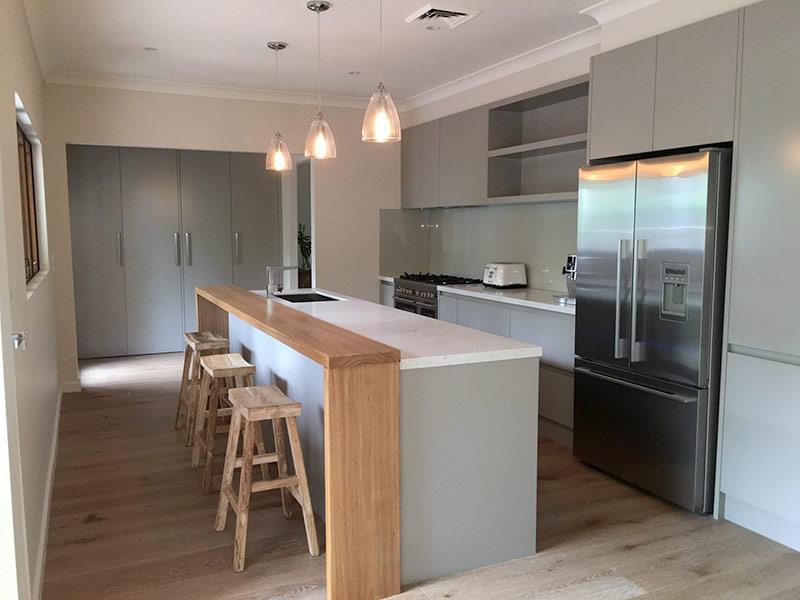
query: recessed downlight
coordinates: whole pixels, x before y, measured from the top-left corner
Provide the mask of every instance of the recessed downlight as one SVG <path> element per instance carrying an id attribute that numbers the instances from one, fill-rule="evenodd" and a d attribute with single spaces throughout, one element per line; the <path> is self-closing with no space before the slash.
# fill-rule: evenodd
<path id="1" fill-rule="evenodd" d="M 143 51 L 150 52 L 158 52 L 158 48 L 150 46 L 146 46 L 142 48 Z"/>
<path id="2" fill-rule="evenodd" d="M 357 76 L 361 75 L 361 71 L 355 70 L 353 70 L 348 72 L 348 75 L 353 76 Z"/>

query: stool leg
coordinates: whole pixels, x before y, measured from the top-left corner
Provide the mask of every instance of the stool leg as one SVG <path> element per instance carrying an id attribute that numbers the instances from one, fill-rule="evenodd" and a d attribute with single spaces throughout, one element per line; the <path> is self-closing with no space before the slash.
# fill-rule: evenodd
<path id="1" fill-rule="evenodd" d="M 301 503 L 310 555 L 314 556 L 319 556 L 319 550 L 314 515 L 311 505 L 310 497 L 302 450 L 295 417 L 287 417 L 286 420 L 294 465 L 298 481 L 299 494 L 302 500 Z"/>
<path id="2" fill-rule="evenodd" d="M 201 381 L 203 374 L 200 363 L 201 352 L 194 352 L 192 359 L 192 383 L 189 389 L 189 394 L 187 400 L 187 425 L 186 446 L 192 446 L 194 439 L 194 430 L 196 418 L 197 405 L 200 401 L 198 397 L 198 392 L 201 387 Z"/>
<path id="3" fill-rule="evenodd" d="M 211 490 L 212 477 L 213 473 L 214 451 L 217 423 L 217 415 L 220 399 L 221 385 L 215 381 L 212 385 L 212 390 L 209 401 L 208 417 L 206 421 L 205 430 L 205 456 L 206 456 L 203 473 L 202 486 L 203 493 L 209 493 Z"/>
<path id="4" fill-rule="evenodd" d="M 180 423 L 182 407 L 186 404 L 186 400 L 189 386 L 188 379 L 192 353 L 191 348 L 187 345 L 185 349 L 182 376 L 181 385 L 178 399 L 175 422 L 174 426 L 177 431 L 180 427 Z M 187 418 L 188 416 L 188 409 L 187 411 Z"/>
<path id="5" fill-rule="evenodd" d="M 279 479 L 286 477 L 288 472 L 286 456 L 286 443 L 282 420 L 277 418 L 272 420 L 272 424 L 275 442 L 276 452 L 278 460 L 277 465 Z M 292 519 L 292 513 L 290 501 L 292 496 L 287 489 L 281 488 L 281 494 L 283 514 L 286 519 Z"/>
<path id="6" fill-rule="evenodd" d="M 205 422 L 205 417 L 208 406 L 209 395 L 212 381 L 210 376 L 207 372 L 203 372 L 202 381 L 197 399 L 195 410 L 195 414 L 192 434 L 193 438 L 199 437 L 202 433 Z M 192 460 L 191 464 L 193 468 L 197 467 L 200 462 L 200 456 L 201 448 L 196 439 L 193 440 Z"/>
<path id="7" fill-rule="evenodd" d="M 234 571 L 239 572 L 244 571 L 245 561 L 245 554 L 251 490 L 252 467 L 254 444 L 254 423 L 245 420 L 244 432 L 242 466 L 240 473 L 240 482 L 236 515 L 236 527 L 234 549 Z"/>
<path id="8" fill-rule="evenodd" d="M 263 433 L 260 422 L 255 423 L 255 432 L 254 437 L 257 454 L 262 455 L 267 454 L 266 448 L 263 436 Z M 262 480 L 266 481 L 270 479 L 269 465 L 265 463 L 260 465 Z"/>
<path id="9" fill-rule="evenodd" d="M 241 415 L 237 410 L 232 415 L 228 438 L 224 465 L 220 490 L 220 494 L 215 523 L 215 529 L 222 532 L 226 526 L 229 503 L 228 497 L 226 494 L 226 488 L 232 488 L 233 477 L 235 469 L 235 464 L 239 437 L 241 429 Z"/>

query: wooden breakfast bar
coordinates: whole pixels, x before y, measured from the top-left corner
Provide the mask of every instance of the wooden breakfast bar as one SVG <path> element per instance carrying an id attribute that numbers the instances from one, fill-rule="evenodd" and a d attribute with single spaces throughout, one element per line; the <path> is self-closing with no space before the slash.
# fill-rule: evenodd
<path id="1" fill-rule="evenodd" d="M 327 597 L 332 599 L 381 598 L 400 593 L 399 428 L 399 350 L 335 326 L 234 286 L 215 286 L 196 290 L 198 327 L 228 338 L 230 314 L 288 346 L 322 366 L 324 374 L 325 521 Z"/>
<path id="2" fill-rule="evenodd" d="M 231 352 L 238 352 L 256 368 L 256 384 L 275 384 L 304 408 L 298 420 L 314 512 L 325 522 L 325 542 L 327 598 L 337 600 L 371 600 L 399 594 L 401 586 L 534 553 L 535 549 L 538 394 L 538 362 L 542 348 L 322 290 L 310 290 L 328 296 L 329 301 L 296 302 L 231 286 L 215 286 L 196 290 L 199 328 L 229 338 Z"/>

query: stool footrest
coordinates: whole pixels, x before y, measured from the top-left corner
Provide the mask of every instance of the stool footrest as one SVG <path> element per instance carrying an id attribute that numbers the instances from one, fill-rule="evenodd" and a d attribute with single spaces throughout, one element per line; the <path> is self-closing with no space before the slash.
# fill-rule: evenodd
<path id="1" fill-rule="evenodd" d="M 278 463 L 278 455 L 275 453 L 267 453 L 269 454 L 258 455 L 254 455 L 252 463 L 254 467 L 255 466 L 274 463 Z M 235 460 L 234 468 L 241 468 L 243 460 L 240 456 Z"/>
<path id="2" fill-rule="evenodd" d="M 270 480 L 253 482 L 251 486 L 252 493 L 254 493 L 276 489 L 297 487 L 299 481 L 296 475 L 282 478 Z"/>

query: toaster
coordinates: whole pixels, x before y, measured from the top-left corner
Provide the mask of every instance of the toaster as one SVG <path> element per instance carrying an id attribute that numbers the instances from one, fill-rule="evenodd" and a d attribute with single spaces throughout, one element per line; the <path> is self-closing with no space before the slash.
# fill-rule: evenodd
<path id="1" fill-rule="evenodd" d="M 484 285 L 501 288 L 527 287 L 526 266 L 522 263 L 488 263 L 484 269 L 483 280 Z"/>

